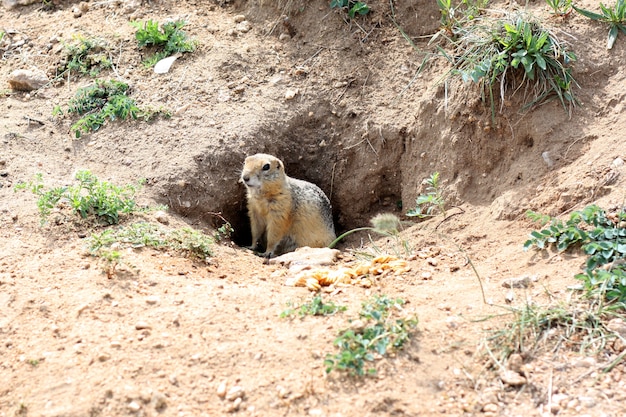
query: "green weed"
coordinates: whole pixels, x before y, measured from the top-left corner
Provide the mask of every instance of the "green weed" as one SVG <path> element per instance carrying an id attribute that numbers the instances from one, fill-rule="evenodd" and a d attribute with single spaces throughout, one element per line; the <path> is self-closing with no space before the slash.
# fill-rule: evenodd
<path id="1" fill-rule="evenodd" d="M 542 230 L 531 232 L 530 238 L 524 244 L 524 250 L 534 247 L 542 251 L 553 245 L 560 251 L 573 247 L 580 247 L 587 256 L 584 273 L 579 274 L 575 277 L 583 282 L 583 288 L 589 297 L 602 296 L 611 302 L 626 303 L 626 213 L 623 209 L 609 216 L 606 212 L 596 205 L 591 205 L 580 211 L 573 212 L 568 220 L 564 222 L 556 218 L 552 219 L 549 225 Z"/>
<path id="2" fill-rule="evenodd" d="M 92 234 L 88 240 L 88 249 L 91 254 L 103 260 L 105 273 L 110 277 L 114 276 L 116 266 L 123 262 L 120 251 L 123 247 L 136 248 L 148 247 L 159 250 L 172 250 L 203 261 L 213 255 L 212 246 L 215 242 L 213 238 L 197 230 L 186 228 L 172 230 L 166 229 L 159 225 L 147 222 L 138 222 L 129 225 L 107 229 L 99 233 Z"/>
<path id="3" fill-rule="evenodd" d="M 140 184 L 135 185 L 117 186 L 105 181 L 101 181 L 88 170 L 77 171 L 75 178 L 78 182 L 75 186 L 57 187 L 46 191 L 43 187 L 43 176 L 39 173 L 33 182 L 18 184 L 14 189 L 19 190 L 28 189 L 39 197 L 37 203 L 42 223 L 46 221 L 52 210 L 56 207 L 69 207 L 83 219 L 93 217 L 106 224 L 118 224 L 120 214 L 129 214 L 140 210 L 135 201 L 134 196 Z"/>
<path id="4" fill-rule="evenodd" d="M 331 0 L 330 7 L 333 8 L 338 8 L 347 10 L 348 14 L 351 19 L 357 15 L 366 15 L 370 11 L 369 7 L 365 2 L 350 0 Z"/>
<path id="5" fill-rule="evenodd" d="M 421 219 L 428 217 L 432 217 L 438 214 L 443 214 L 445 217 L 445 201 L 442 190 L 439 183 L 439 172 L 435 172 L 428 178 L 424 179 L 423 183 L 426 187 L 426 193 L 418 195 L 416 199 L 416 206 L 405 214 L 410 217 L 417 217 Z"/>
<path id="6" fill-rule="evenodd" d="M 566 17 L 571 13 L 572 9 L 572 0 L 545 0 L 547 5 L 552 9 L 552 15 L 560 17 Z"/>
<path id="7" fill-rule="evenodd" d="M 457 33 L 457 29 L 461 27 L 469 21 L 473 20 L 480 15 L 482 10 L 487 6 L 489 0 L 463 0 L 459 1 L 447 0 L 437 0 L 437 4 L 439 8 L 441 16 L 441 27 L 453 36 Z"/>
<path id="8" fill-rule="evenodd" d="M 336 313 L 345 311 L 348 307 L 336 305 L 332 302 L 324 303 L 321 295 L 315 295 L 309 302 L 301 304 L 300 306 L 294 306 L 290 303 L 288 303 L 288 309 L 284 310 L 280 315 L 281 318 L 288 318 L 293 316 L 297 313 L 302 318 L 307 315 L 316 316 L 327 316 L 336 314 Z"/>
<path id="9" fill-rule="evenodd" d="M 181 30 L 187 23 L 183 20 L 172 21 L 162 24 L 160 30 L 158 21 L 149 20 L 145 22 L 132 21 L 131 25 L 137 29 L 135 35 L 139 48 L 149 47 L 153 47 L 160 50 L 143 61 L 146 67 L 153 67 L 159 60 L 177 53 L 193 52 L 197 46 L 197 41 L 188 39 L 187 34 Z"/>
<path id="10" fill-rule="evenodd" d="M 576 56 L 549 30 L 540 25 L 530 14 L 514 13 L 497 18 L 484 16 L 476 19 L 459 30 L 458 40 L 454 41 L 455 51 L 455 59 L 445 53 L 446 58 L 454 65 L 447 78 L 458 76 L 465 82 L 471 81 L 479 85 L 483 102 L 488 99 L 492 112 L 492 119 L 495 119 L 495 99 L 494 90 L 499 88 L 499 96 L 503 102 L 509 89 L 513 89 L 511 95 L 520 90 L 525 93 L 525 107 L 531 107 L 555 96 L 567 111 L 578 102 L 573 92 L 573 88 L 577 84 L 571 73 L 570 63 L 576 60 Z"/>
<path id="11" fill-rule="evenodd" d="M 143 109 L 138 107 L 135 101 L 127 96 L 130 89 L 128 84 L 114 80 L 109 81 L 95 80 L 93 84 L 79 89 L 68 105 L 67 114 L 76 114 L 82 117 L 70 127 L 76 138 L 80 138 L 81 134 L 96 131 L 102 127 L 107 121 L 134 119 L 141 117 L 145 120 L 149 120 L 160 114 L 167 118 L 171 114 L 166 110 Z M 53 115 L 61 116 L 65 114 L 59 105 L 53 111 Z"/>
<path id="12" fill-rule="evenodd" d="M 363 326 L 342 331 L 333 343 L 341 350 L 336 354 L 328 354 L 325 360 L 326 372 L 330 373 L 334 370 L 344 371 L 354 376 L 372 375 L 376 373 L 375 367 L 368 367 L 368 363 L 372 363 L 379 357 L 383 357 L 391 351 L 400 349 L 411 337 L 418 323 L 417 316 L 408 315 L 403 308 L 405 302 L 401 299 L 392 299 L 383 295 L 374 297 L 370 300 L 363 303 L 360 318 L 363 322 Z"/>
<path id="13" fill-rule="evenodd" d="M 111 68 L 112 64 L 107 55 L 108 52 L 106 42 L 97 38 L 86 37 L 82 35 L 74 35 L 73 40 L 64 46 L 64 57 L 59 64 L 57 68 L 57 77 L 64 77 L 67 72 L 68 79 L 71 76 L 72 72 L 93 77 L 97 75 L 103 70 Z"/>
<path id="14" fill-rule="evenodd" d="M 600 3 L 601 14 L 596 13 L 574 6 L 572 7 L 580 14 L 593 20 L 599 21 L 608 24 L 610 27 L 607 40 L 607 49 L 612 49 L 615 42 L 620 31 L 626 35 L 626 0 L 617 0 L 613 9 L 609 9 L 609 8 Z"/>

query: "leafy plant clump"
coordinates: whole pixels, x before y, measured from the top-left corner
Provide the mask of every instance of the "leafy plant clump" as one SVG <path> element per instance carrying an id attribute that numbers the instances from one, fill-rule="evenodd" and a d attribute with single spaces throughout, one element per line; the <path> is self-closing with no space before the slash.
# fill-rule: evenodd
<path id="1" fill-rule="evenodd" d="M 406 342 L 410 339 L 418 323 L 417 317 L 409 314 L 403 309 L 404 299 L 392 299 L 383 295 L 374 297 L 370 300 L 363 303 L 359 322 L 353 322 L 352 328 L 342 331 L 334 343 L 341 351 L 336 354 L 328 354 L 325 360 L 326 372 L 329 373 L 333 370 L 345 371 L 354 376 L 372 375 L 376 373 L 375 367 L 368 367 L 367 362 L 373 363 L 377 358 L 385 356 L 391 351 L 401 349 Z"/>
<path id="2" fill-rule="evenodd" d="M 288 309 L 284 310 L 280 315 L 281 318 L 293 317 L 297 313 L 302 318 L 308 315 L 315 316 L 327 316 L 336 314 L 336 313 L 345 311 L 348 307 L 337 305 L 331 301 L 331 302 L 324 303 L 321 295 L 316 295 L 308 302 L 302 304 L 298 307 L 288 303 Z"/>
<path id="3" fill-rule="evenodd" d="M 137 29 L 135 36 L 138 43 L 139 48 L 153 47 L 159 50 L 144 61 L 145 67 L 152 67 L 160 60 L 175 54 L 195 51 L 198 43 L 194 40 L 190 40 L 185 32 L 181 30 L 187 23 L 183 20 L 172 21 L 162 24 L 160 30 L 158 21 L 149 20 L 145 22 L 134 21 L 130 24 Z"/>
<path id="4" fill-rule="evenodd" d="M 574 6 L 572 7 L 580 14 L 593 20 L 607 23 L 610 27 L 607 40 L 607 49 L 612 49 L 613 46 L 617 38 L 619 31 L 626 35 L 626 0 L 617 0 L 613 9 L 610 9 L 602 3 L 600 3 L 601 14 L 593 12 Z"/>
<path id="5" fill-rule="evenodd" d="M 97 75 L 102 71 L 112 67 L 112 63 L 107 54 L 107 47 L 106 42 L 100 39 L 92 37 L 86 37 L 82 35 L 75 35 L 72 41 L 68 43 L 64 47 L 64 57 L 60 62 L 57 68 L 57 77 L 70 77 L 72 73 L 76 73 L 93 77 Z"/>
<path id="6" fill-rule="evenodd" d="M 115 275 L 117 266 L 123 263 L 120 249 L 126 247 L 138 248 L 147 247 L 159 250 L 173 250 L 204 261 L 213 255 L 212 246 L 215 242 L 213 238 L 197 230 L 186 228 L 171 230 L 166 229 L 161 226 L 147 222 L 139 222 L 112 229 L 107 229 L 99 233 L 92 234 L 89 239 L 89 250 L 92 255 L 101 259 L 104 263 L 104 270 L 109 278 Z"/>
<path id="7" fill-rule="evenodd" d="M 568 220 L 564 222 L 555 218 L 551 220 L 550 225 L 539 231 L 534 231 L 524 245 L 525 250 L 534 247 L 543 250 L 554 244 L 559 251 L 563 251 L 571 247 L 580 247 L 588 257 L 586 263 L 584 273 L 579 274 L 575 277 L 583 282 L 583 288 L 589 297 L 601 295 L 610 301 L 622 303 L 626 302 L 626 213 L 623 208 L 617 213 L 609 215 L 602 209 L 594 204 L 579 211 L 573 212 Z M 531 218 L 538 218 L 535 213 L 530 212 Z"/>
<path id="8" fill-rule="evenodd" d="M 426 194 L 420 194 L 416 199 L 416 207 L 408 211 L 406 215 L 410 217 L 417 217 L 421 219 L 434 216 L 438 214 L 443 214 L 445 217 L 445 201 L 442 190 L 439 183 L 439 172 L 435 172 L 428 178 L 424 179 L 423 183 L 426 187 Z"/>
<path id="9" fill-rule="evenodd" d="M 163 114 L 166 118 L 171 114 L 164 110 L 140 109 L 135 101 L 128 96 L 130 89 L 128 84 L 114 80 L 109 81 L 101 80 L 95 80 L 94 84 L 79 89 L 68 105 L 67 114 L 74 114 L 83 116 L 70 127 L 76 138 L 80 138 L 81 134 L 96 131 L 102 127 L 107 121 L 134 119 L 142 117 L 146 120 L 150 120 L 158 114 Z M 60 106 L 56 106 L 53 112 L 54 115 L 63 115 L 64 113 Z"/>
<path id="10" fill-rule="evenodd" d="M 330 7 L 333 8 L 338 8 L 347 10 L 348 15 L 351 19 L 357 15 L 366 15 L 370 10 L 369 6 L 365 2 L 350 0 L 331 0 Z"/>
<path id="11" fill-rule="evenodd" d="M 18 184 L 15 190 L 29 189 L 39 197 L 37 203 L 42 223 L 46 221 L 53 208 L 69 207 L 84 220 L 92 216 L 97 220 L 109 225 L 118 223 L 120 219 L 120 214 L 129 214 L 140 210 L 134 199 L 135 193 L 141 184 L 135 185 L 117 186 L 105 181 L 101 181 L 89 171 L 81 170 L 76 173 L 75 178 L 79 183 L 71 186 L 59 187 L 44 191 L 42 174 L 38 174 L 33 182 Z"/>
<path id="12" fill-rule="evenodd" d="M 571 13 L 572 9 L 572 0 L 545 0 L 547 5 L 552 9 L 551 13 L 555 16 L 562 17 L 567 17 Z"/>
<path id="13" fill-rule="evenodd" d="M 557 98 L 566 110 L 578 103 L 572 88 L 577 84 L 571 73 L 570 63 L 576 60 L 576 56 L 568 50 L 566 45 L 557 38 L 555 34 L 541 25 L 530 15 L 523 13 L 513 13 L 500 17 L 492 17 L 486 16 L 475 19 L 469 24 L 460 29 L 458 40 L 454 41 L 455 50 L 453 59 L 446 55 L 454 67 L 447 77 L 460 76 L 463 81 L 472 81 L 480 86 L 481 95 L 484 101 L 488 99 L 492 112 L 492 118 L 495 118 L 495 90 L 499 89 L 500 98 L 503 104 L 508 90 L 512 90 L 511 96 L 520 90 L 524 92 L 527 107 L 543 102 L 553 97 Z"/>

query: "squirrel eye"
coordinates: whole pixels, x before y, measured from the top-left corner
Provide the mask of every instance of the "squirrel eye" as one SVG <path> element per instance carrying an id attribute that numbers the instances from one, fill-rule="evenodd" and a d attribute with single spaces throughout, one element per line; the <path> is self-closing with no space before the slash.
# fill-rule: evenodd
<path id="1" fill-rule="evenodd" d="M 265 171 L 269 170 L 270 169 L 270 165 L 271 164 L 267 163 L 263 165 L 262 170 Z"/>

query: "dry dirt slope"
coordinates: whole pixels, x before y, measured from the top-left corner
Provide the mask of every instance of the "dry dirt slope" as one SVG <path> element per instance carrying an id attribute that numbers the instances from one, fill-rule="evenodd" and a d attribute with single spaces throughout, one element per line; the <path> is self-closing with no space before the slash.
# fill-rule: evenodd
<path id="1" fill-rule="evenodd" d="M 245 415 L 459 415 L 464 414 L 539 415 L 551 407 L 561 415 L 621 415 L 624 406 L 622 364 L 607 377 L 598 370 L 615 356 L 610 349 L 592 358 L 562 349 L 526 357 L 527 385 L 513 390 L 484 367 L 481 340 L 499 321 L 476 321 L 504 310 L 484 304 L 475 276 L 459 247 L 472 259 L 484 281 L 487 300 L 503 305 L 509 291 L 500 285 L 507 279 L 525 275 L 538 277 L 530 290 L 513 290 L 513 305 L 564 301 L 583 260 L 576 256 L 544 256 L 520 251 L 531 226 L 519 216 L 527 207 L 558 214 L 596 201 L 606 207 L 623 203 L 624 183 L 612 161 L 623 156 L 624 44 L 619 39 L 613 51 L 602 50 L 606 29 L 577 16 L 551 23 L 568 33 L 580 59 L 576 67 L 582 104 L 570 118 L 553 102 L 522 116 L 507 108 L 492 127 L 487 109 L 473 100 L 444 100 L 443 87 L 434 85 L 446 65 L 438 60 L 415 78 L 422 55 L 409 46 L 390 21 L 388 3 L 373 2 L 373 15 L 350 25 L 324 2 L 272 4 L 243 1 L 230 5 L 161 1 L 144 4 L 93 2 L 81 17 L 74 17 L 69 3 L 47 12 L 36 5 L 2 12 L 1 23 L 10 29 L 0 75 L 3 84 L 11 70 L 35 66 L 49 72 L 59 57 L 55 39 L 69 39 L 76 32 L 102 36 L 114 45 L 117 75 L 133 85 L 133 95 L 142 103 L 180 110 L 171 120 L 113 125 L 78 141 L 70 138 L 69 121 L 52 119 L 51 108 L 65 103 L 88 78 L 48 87 L 35 94 L 13 93 L 2 96 L 0 176 L 0 362 L 0 412 L 4 415 L 222 415 L 234 405 L 216 394 L 221 383 L 242 387 L 245 394 L 238 412 Z M 101 177 L 121 184 L 145 176 L 149 184 L 141 198 L 147 203 L 165 202 L 183 218 L 171 215 L 172 228 L 186 221 L 200 228 L 215 218 L 207 213 L 221 211 L 237 228 L 239 244 L 246 240 L 241 188 L 235 183 L 244 155 L 263 150 L 282 156 L 293 175 L 319 183 L 332 198 L 340 229 L 364 225 L 373 212 L 397 210 L 397 200 L 410 206 L 422 178 L 440 170 L 450 197 L 466 211 L 433 230 L 437 222 L 423 224 L 405 232 L 414 252 L 426 251 L 436 262 L 416 257 L 407 276 L 381 281 L 371 289 L 351 288 L 328 297 L 350 308 L 340 316 L 289 321 L 278 319 L 287 304 L 307 298 L 307 290 L 283 286 L 286 272 L 232 246 L 219 246 L 209 266 L 169 254 L 140 250 L 124 253 L 130 266 L 107 280 L 96 260 L 84 254 L 83 232 L 69 221 L 40 228 L 33 196 L 14 192 L 13 186 L 42 171 L 47 186 L 66 184 L 78 168 L 88 168 Z M 420 319 L 419 334 L 405 351 L 381 363 L 378 377 L 360 382 L 324 373 L 322 361 L 338 331 L 357 315 L 361 302 L 377 292 L 404 298 Z M 169 74 L 158 77 L 142 67 L 128 18 L 160 20 L 183 17 L 189 21 L 189 34 L 202 40 L 198 51 L 181 59 Z M 396 6 L 396 19 L 421 48 L 428 48 L 421 36 L 437 30 L 436 6 L 426 2 Z M 235 16 L 242 13 L 253 25 L 249 32 L 238 31 Z M 348 250 L 368 238 L 359 236 L 344 248 L 346 265 L 354 261 Z M 548 168 L 540 154 L 548 150 L 556 165 Z M 548 17 L 541 3 L 528 6 L 537 14 Z M 281 24 L 281 14 L 289 14 L 291 27 Z M 289 90 L 298 92 L 293 100 L 284 99 Z M 295 30 L 290 40 L 278 36 Z"/>

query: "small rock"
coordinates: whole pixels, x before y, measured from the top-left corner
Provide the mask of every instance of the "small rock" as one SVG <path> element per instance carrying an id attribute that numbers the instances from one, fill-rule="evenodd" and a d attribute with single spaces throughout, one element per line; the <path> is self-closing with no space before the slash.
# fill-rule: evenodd
<path id="1" fill-rule="evenodd" d="M 482 407 L 482 411 L 484 412 L 488 412 L 495 413 L 498 411 L 498 405 L 494 403 L 487 403 Z"/>
<path id="2" fill-rule="evenodd" d="M 582 397 L 578 397 L 578 401 L 579 401 L 581 405 L 585 406 L 587 408 L 593 408 L 596 404 L 596 400 L 592 397 L 584 396 L 580 396 Z"/>
<path id="3" fill-rule="evenodd" d="M 238 411 L 240 407 L 243 400 L 241 399 L 243 398 L 236 398 L 233 402 L 227 409 L 228 412 L 230 413 Z"/>
<path id="4" fill-rule="evenodd" d="M 421 278 L 424 280 L 428 280 L 432 279 L 432 273 L 428 272 L 424 272 L 421 274 Z"/>
<path id="5" fill-rule="evenodd" d="M 139 404 L 135 401 L 131 401 L 128 405 L 128 409 L 132 412 L 138 412 L 141 408 L 140 404 Z"/>
<path id="6" fill-rule="evenodd" d="M 523 359 L 521 355 L 516 353 L 510 355 L 507 365 L 509 370 L 519 374 L 521 372 L 523 364 Z"/>
<path id="7" fill-rule="evenodd" d="M 426 259 L 426 261 L 429 265 L 433 266 L 437 266 L 438 261 L 434 258 L 430 258 L 430 257 Z"/>
<path id="8" fill-rule="evenodd" d="M 225 398 L 227 391 L 227 383 L 226 381 L 222 381 L 218 386 L 217 390 L 217 394 L 219 398 Z"/>
<path id="9" fill-rule="evenodd" d="M 613 166 L 616 167 L 620 167 L 624 165 L 624 161 L 623 159 L 618 157 L 619 158 L 614 159 L 612 163 Z"/>
<path id="10" fill-rule="evenodd" d="M 3 0 L 3 4 L 5 8 L 10 9 L 20 6 L 33 4 L 39 2 L 39 0 Z"/>
<path id="11" fill-rule="evenodd" d="M 233 19 L 235 23 L 240 23 L 246 20 L 246 19 L 245 15 L 235 15 Z"/>
<path id="12" fill-rule="evenodd" d="M 151 402 L 152 406 L 158 411 L 160 411 L 164 410 L 167 406 L 167 400 L 164 394 L 163 394 L 159 392 L 155 392 L 152 397 Z"/>
<path id="13" fill-rule="evenodd" d="M 515 387 L 516 386 L 520 386 L 526 384 L 526 379 L 518 373 L 510 370 L 502 371 L 499 376 L 503 383 L 507 385 Z"/>
<path id="14" fill-rule="evenodd" d="M 162 211 L 156 211 L 154 215 L 156 220 L 160 223 L 165 225 L 169 225 L 169 218 L 166 212 Z"/>
<path id="15" fill-rule="evenodd" d="M 242 386 L 235 386 L 228 390 L 228 391 L 225 396 L 225 399 L 229 401 L 234 401 L 239 398 L 243 398 L 245 396 L 245 392 Z"/>
<path id="16" fill-rule="evenodd" d="M 236 25 L 236 31 L 242 33 L 246 33 L 250 31 L 252 27 L 251 23 L 249 21 L 245 20 Z"/>
<path id="17" fill-rule="evenodd" d="M 102 353 L 98 355 L 98 360 L 101 362 L 105 362 L 111 358 L 111 355 L 107 353 Z"/>
<path id="18" fill-rule="evenodd" d="M 618 334 L 623 337 L 626 337 L 626 322 L 621 318 L 614 318 L 609 321 L 607 325 L 608 329 Z"/>
<path id="19" fill-rule="evenodd" d="M 152 328 L 148 323 L 143 321 L 140 321 L 135 324 L 135 329 L 138 330 L 148 330 Z"/>
<path id="20" fill-rule="evenodd" d="M 294 99 L 297 94 L 298 94 L 298 90 L 297 89 L 295 90 L 290 89 L 285 92 L 285 98 L 286 100 L 290 100 Z"/>
<path id="21" fill-rule="evenodd" d="M 145 300 L 147 304 L 152 305 L 159 303 L 160 300 L 158 296 L 147 296 Z"/>
<path id="22" fill-rule="evenodd" d="M 290 35 L 286 33 L 283 33 L 279 35 L 279 40 L 282 41 L 286 41 L 291 39 L 291 37 Z"/>
<path id="23" fill-rule="evenodd" d="M 523 276 L 525 277 L 514 278 L 508 279 L 502 282 L 502 286 L 506 288 L 528 288 L 531 284 L 533 280 L 532 278 L 528 276 Z"/>
<path id="24" fill-rule="evenodd" d="M 8 82 L 11 88 L 18 91 L 32 91 L 40 88 L 49 82 L 47 75 L 43 71 L 37 70 L 22 70 L 15 70 L 9 75 Z"/>

